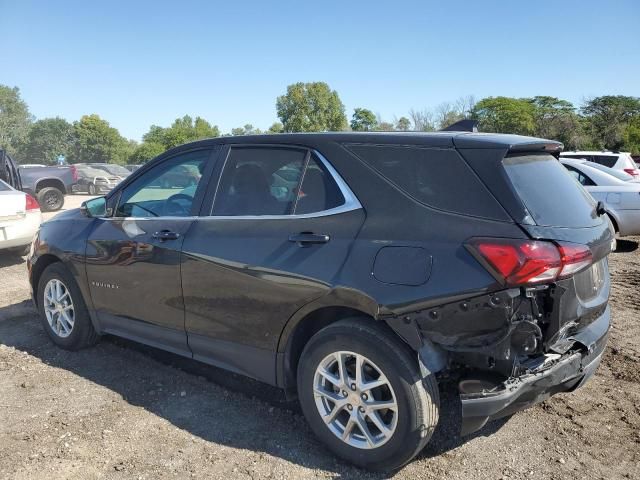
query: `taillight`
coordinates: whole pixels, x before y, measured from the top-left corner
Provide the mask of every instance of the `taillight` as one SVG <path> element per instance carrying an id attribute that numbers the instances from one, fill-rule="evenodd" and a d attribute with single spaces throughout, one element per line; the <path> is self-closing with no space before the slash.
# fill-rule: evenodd
<path id="1" fill-rule="evenodd" d="M 39 204 L 36 199 L 32 196 L 28 194 L 25 194 L 26 203 L 25 208 L 26 211 L 40 210 L 40 208 Z"/>
<path id="2" fill-rule="evenodd" d="M 78 181 L 78 175 L 77 168 L 75 165 L 71 165 L 70 167 L 72 175 L 72 179 L 74 183 Z"/>
<path id="3" fill-rule="evenodd" d="M 639 173 L 638 169 L 632 168 L 625 168 L 624 171 L 628 174 L 634 176 L 634 177 L 640 175 L 640 171 Z"/>
<path id="4" fill-rule="evenodd" d="M 587 246 L 566 243 L 556 244 L 548 241 L 487 238 L 472 238 L 466 245 L 470 252 L 502 283 L 508 286 L 531 285 L 549 282 L 572 275 L 592 263 L 592 255 Z"/>

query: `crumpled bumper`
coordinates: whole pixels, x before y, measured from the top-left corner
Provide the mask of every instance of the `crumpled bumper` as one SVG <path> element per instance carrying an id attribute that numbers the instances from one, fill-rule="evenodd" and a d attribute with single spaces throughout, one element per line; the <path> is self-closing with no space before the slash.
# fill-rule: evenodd
<path id="1" fill-rule="evenodd" d="M 576 342 L 586 347 L 586 352 L 569 352 L 559 358 L 553 359 L 531 373 L 518 377 L 509 379 L 496 391 L 486 391 L 470 393 L 461 393 L 462 411 L 462 435 L 473 433 L 481 428 L 489 421 L 509 415 L 545 400 L 555 393 L 572 391 L 581 386 L 594 374 L 600 363 L 608 337 L 610 321 L 610 310 L 608 306 L 603 314 L 596 320 L 573 336 Z"/>

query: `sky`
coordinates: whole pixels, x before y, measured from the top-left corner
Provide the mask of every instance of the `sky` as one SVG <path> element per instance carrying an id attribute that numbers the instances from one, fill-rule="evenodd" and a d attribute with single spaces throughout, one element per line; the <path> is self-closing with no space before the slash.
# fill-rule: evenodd
<path id="1" fill-rule="evenodd" d="M 85 114 L 97 113 L 128 138 L 139 140 L 152 124 L 166 126 L 182 115 L 202 116 L 225 132 L 248 123 L 265 130 L 277 119 L 275 101 L 294 82 L 324 81 L 339 93 L 349 118 L 357 106 L 370 109 L 389 122 L 413 109 L 422 110 L 469 95 L 477 97 L 550 95 L 566 99 L 578 105 L 586 98 L 607 94 L 640 96 L 640 0 L 436 1 L 281 1 L 261 2 L 171 1 L 61 1 L 0 0 L 0 84 L 17 86 L 35 118 L 59 116 L 73 122 Z"/>

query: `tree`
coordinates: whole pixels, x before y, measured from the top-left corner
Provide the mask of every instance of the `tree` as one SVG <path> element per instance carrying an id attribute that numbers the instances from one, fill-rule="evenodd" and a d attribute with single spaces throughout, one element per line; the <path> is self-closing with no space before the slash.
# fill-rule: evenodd
<path id="1" fill-rule="evenodd" d="M 413 131 L 434 131 L 435 127 L 432 113 L 427 110 L 418 111 L 413 109 L 409 110 L 409 115 L 413 124 Z"/>
<path id="2" fill-rule="evenodd" d="M 411 124 L 410 120 L 406 117 L 402 116 L 396 122 L 396 127 L 395 125 L 396 130 L 403 131 L 409 131 L 411 128 Z"/>
<path id="3" fill-rule="evenodd" d="M 395 129 L 393 124 L 388 122 L 383 121 L 379 121 L 377 125 L 377 129 L 378 131 L 389 132 L 396 130 Z"/>
<path id="4" fill-rule="evenodd" d="M 161 154 L 166 150 L 164 145 L 158 143 L 152 142 L 144 142 L 137 146 L 129 158 L 129 162 L 133 164 L 143 164 Z"/>
<path id="5" fill-rule="evenodd" d="M 464 113 L 455 106 L 448 102 L 444 102 L 439 105 L 436 110 L 436 121 L 438 125 L 438 129 L 443 129 L 465 118 Z"/>
<path id="6" fill-rule="evenodd" d="M 57 117 L 43 119 L 36 121 L 31 127 L 24 143 L 20 150 L 19 156 L 23 162 L 30 163 L 56 164 L 58 155 L 63 155 L 68 158 L 73 151 L 74 143 L 74 126 L 64 119 Z"/>
<path id="7" fill-rule="evenodd" d="M 167 149 L 189 142 L 202 139 L 220 136 L 220 132 L 217 126 L 211 124 L 201 117 L 196 117 L 195 121 L 189 114 L 175 120 L 170 127 L 164 128 L 156 125 L 152 125 L 149 130 L 143 137 L 143 141 L 149 143 L 154 143 L 162 145 Z"/>
<path id="8" fill-rule="evenodd" d="M 128 141 L 120 135 L 117 129 L 110 126 L 108 122 L 102 119 L 96 114 L 84 116 L 73 124 L 74 146 L 70 154 L 72 162 L 101 163 L 101 162 L 112 163 L 125 163 L 127 159 L 127 155 L 129 147 Z"/>
<path id="9" fill-rule="evenodd" d="M 284 132 L 302 132 L 339 131 L 345 129 L 347 124 L 344 107 L 336 91 L 332 90 L 325 82 L 304 83 L 300 82 L 288 86 L 286 94 L 278 97 L 276 103 L 277 113 L 282 123 Z"/>
<path id="10" fill-rule="evenodd" d="M 535 127 L 534 112 L 534 105 L 527 99 L 522 99 L 506 97 L 489 97 L 481 100 L 475 105 L 471 116 L 479 121 L 479 130 L 486 132 L 507 133 L 527 135 L 531 135 L 534 131 Z"/>
<path id="11" fill-rule="evenodd" d="M 634 155 L 640 155 L 640 117 L 635 117 L 629 124 L 625 130 L 623 135 L 624 145 L 624 150 L 630 151 Z"/>
<path id="12" fill-rule="evenodd" d="M 532 104 L 534 108 L 534 123 L 535 125 L 533 134 L 538 137 L 546 138 L 561 141 L 565 146 L 565 148 L 573 150 L 583 147 L 587 141 L 582 130 L 582 126 L 579 118 L 572 103 L 555 97 L 547 96 L 536 96 L 529 100 Z"/>
<path id="13" fill-rule="evenodd" d="M 371 131 L 376 129 L 378 123 L 375 114 L 370 110 L 363 108 L 355 108 L 350 125 L 352 130 L 357 131 Z"/>
<path id="14" fill-rule="evenodd" d="M 278 122 L 274 122 L 269 128 L 266 133 L 271 134 L 283 133 L 283 127 L 282 123 Z"/>
<path id="15" fill-rule="evenodd" d="M 10 154 L 15 155 L 25 141 L 33 120 L 26 103 L 20 96 L 20 92 L 18 87 L 11 88 L 4 85 L 0 85 L 0 148 L 9 152 Z"/>
<path id="16" fill-rule="evenodd" d="M 259 128 L 255 128 L 252 124 L 245 124 L 244 127 L 234 128 L 233 129 L 232 128 L 231 135 L 235 136 L 246 135 L 258 135 L 263 133 Z"/>
<path id="17" fill-rule="evenodd" d="M 593 139 L 595 144 L 601 148 L 605 148 L 613 150 L 619 150 L 624 144 L 624 133 L 630 122 L 640 115 L 640 97 L 618 96 L 603 96 L 594 98 L 587 101 L 582 108 L 582 112 L 587 120 L 587 127 L 590 135 Z"/>

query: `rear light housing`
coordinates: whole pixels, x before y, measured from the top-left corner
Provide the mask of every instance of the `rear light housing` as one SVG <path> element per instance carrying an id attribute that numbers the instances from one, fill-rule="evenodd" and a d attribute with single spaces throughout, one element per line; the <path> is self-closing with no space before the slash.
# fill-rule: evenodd
<path id="1" fill-rule="evenodd" d="M 640 171 L 638 169 L 634 168 L 625 168 L 624 171 L 628 174 L 632 176 L 636 177 L 640 175 Z"/>
<path id="2" fill-rule="evenodd" d="M 25 194 L 25 209 L 28 213 L 28 211 L 40 210 L 40 206 L 38 202 L 34 197 L 29 194 Z"/>
<path id="3" fill-rule="evenodd" d="M 549 241 L 494 238 L 472 238 L 465 245 L 475 258 L 501 283 L 507 286 L 525 286 L 551 282 L 568 277 L 591 265 L 593 259 L 590 249 L 584 245 L 562 242 L 555 243 Z"/>

